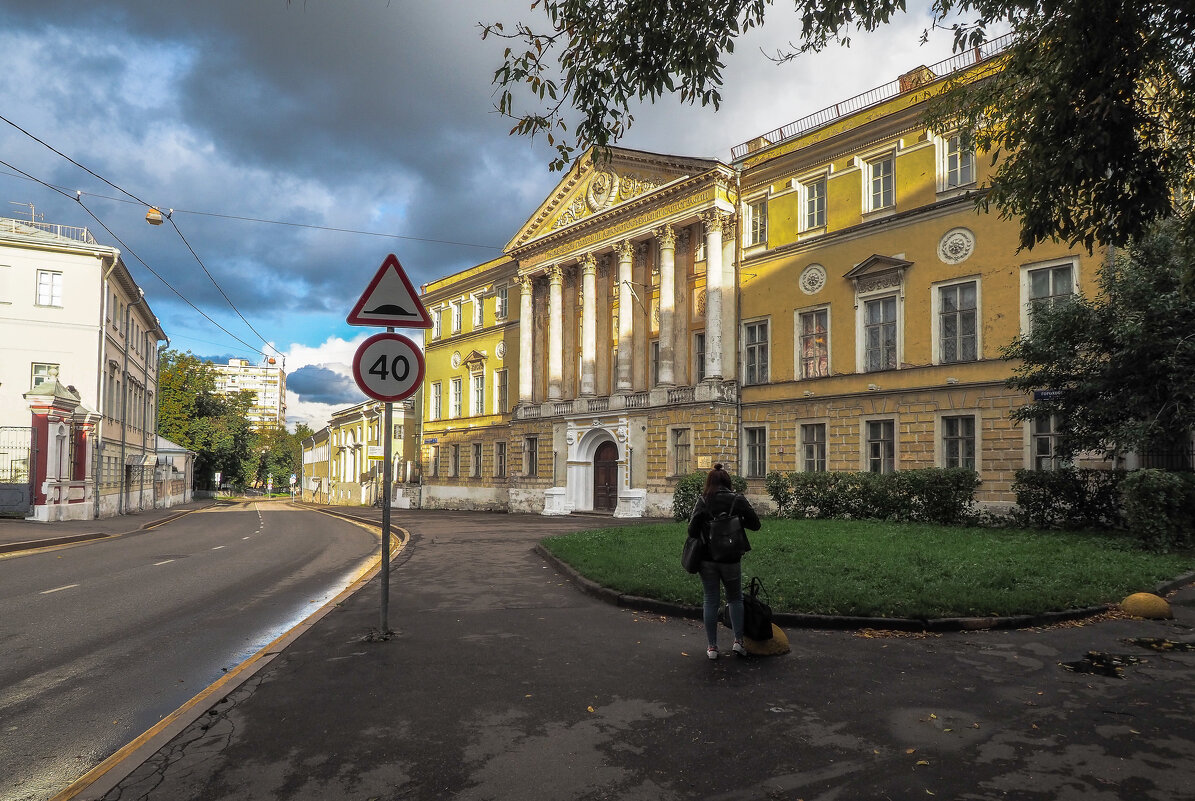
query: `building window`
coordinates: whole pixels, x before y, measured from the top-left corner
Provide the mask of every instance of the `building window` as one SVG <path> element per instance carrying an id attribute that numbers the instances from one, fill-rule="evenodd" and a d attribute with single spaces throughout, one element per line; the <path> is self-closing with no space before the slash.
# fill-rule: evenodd
<path id="1" fill-rule="evenodd" d="M 802 424 L 801 429 L 802 469 L 806 472 L 826 472 L 826 423 Z"/>
<path id="2" fill-rule="evenodd" d="M 939 288 L 938 308 L 939 314 L 939 353 L 941 364 L 975 361 L 978 357 L 977 320 L 977 284 L 973 281 Z"/>
<path id="3" fill-rule="evenodd" d="M 451 446 L 451 450 L 450 477 L 460 477 L 460 444 L 455 444 Z"/>
<path id="4" fill-rule="evenodd" d="M 972 470 L 976 469 L 975 416 L 952 416 L 942 418 L 942 442 L 943 466 L 949 468 L 963 468 Z"/>
<path id="5" fill-rule="evenodd" d="M 451 303 L 452 325 L 452 333 L 457 334 L 461 332 L 462 328 L 462 301 L 455 301 Z"/>
<path id="6" fill-rule="evenodd" d="M 62 273 L 44 270 L 37 270 L 37 296 L 36 305 L 40 306 L 59 307 L 63 306 L 62 297 Z"/>
<path id="7" fill-rule="evenodd" d="M 704 380 L 706 363 L 705 356 L 705 333 L 696 333 L 694 336 L 694 369 L 693 373 L 695 377 L 694 383 Z"/>
<path id="8" fill-rule="evenodd" d="M 59 373 L 59 365 L 48 363 L 33 363 L 31 366 L 31 382 L 30 386 L 32 390 L 45 382 L 57 377 Z"/>
<path id="9" fill-rule="evenodd" d="M 482 443 L 472 443 L 471 473 L 473 477 L 480 478 L 482 474 Z"/>
<path id="10" fill-rule="evenodd" d="M 961 135 L 956 134 L 945 139 L 946 163 L 946 189 L 955 188 L 970 184 L 975 181 L 975 155 L 973 151 L 963 149 Z"/>
<path id="11" fill-rule="evenodd" d="M 1028 270 L 1028 295 L 1030 324 L 1034 313 L 1039 309 L 1052 307 L 1057 303 L 1070 300 L 1074 294 L 1073 270 L 1070 264 Z"/>
<path id="12" fill-rule="evenodd" d="M 827 221 L 827 180 L 824 176 L 800 185 L 801 213 L 801 232 L 826 227 Z"/>
<path id="13" fill-rule="evenodd" d="M 660 348 L 659 340 L 652 340 L 649 347 L 650 355 L 650 367 L 649 386 L 654 387 L 659 384 Z"/>
<path id="14" fill-rule="evenodd" d="M 483 373 L 479 373 L 472 376 L 472 414 L 478 416 L 485 414 L 485 395 L 484 391 L 485 381 L 485 377 Z"/>
<path id="15" fill-rule="evenodd" d="M 897 368 L 897 343 L 896 296 L 866 301 L 864 305 L 865 369 L 868 372 L 893 369 Z"/>
<path id="16" fill-rule="evenodd" d="M 747 237 L 746 246 L 766 245 L 767 237 L 767 198 L 762 198 L 746 205 L 746 232 Z"/>
<path id="17" fill-rule="evenodd" d="M 496 391 L 496 404 L 495 413 L 499 414 L 503 414 L 507 413 L 509 409 L 508 400 L 509 391 L 508 386 L 508 371 L 504 369 L 496 371 L 495 375 Z"/>
<path id="18" fill-rule="evenodd" d="M 506 442 L 496 442 L 494 448 L 494 475 L 498 478 L 505 478 L 507 469 L 506 448 Z"/>
<path id="19" fill-rule="evenodd" d="M 451 379 L 450 416 L 453 418 L 458 418 L 462 416 L 462 379 L 458 377 Z"/>
<path id="20" fill-rule="evenodd" d="M 866 163 L 869 186 L 867 211 L 874 211 L 894 206 L 894 158 L 891 154 Z"/>
<path id="21" fill-rule="evenodd" d="M 870 472 L 887 474 L 895 471 L 895 453 L 894 420 L 874 420 L 865 422 L 866 432 L 867 468 Z"/>
<path id="22" fill-rule="evenodd" d="M 438 340 L 442 335 L 442 309 L 437 308 L 433 310 L 432 315 L 433 326 L 432 327 L 432 340 Z"/>
<path id="23" fill-rule="evenodd" d="M 439 450 L 439 446 L 431 446 L 429 453 L 430 469 L 430 473 L 431 477 L 436 478 L 440 477 Z"/>
<path id="24" fill-rule="evenodd" d="M 744 324 L 744 385 L 768 383 L 768 321 L 764 321 Z"/>
<path id="25" fill-rule="evenodd" d="M 484 323 L 484 303 L 483 299 L 479 294 L 472 297 L 473 309 L 473 325 L 474 329 L 478 329 L 482 327 Z"/>
<path id="26" fill-rule="evenodd" d="M 767 471 L 767 439 L 765 427 L 749 427 L 744 429 L 746 473 L 746 478 L 763 478 Z"/>
<path id="27" fill-rule="evenodd" d="M 440 420 L 442 415 L 442 386 L 440 382 L 435 382 L 431 384 L 430 399 L 430 407 L 429 420 Z"/>
<path id="28" fill-rule="evenodd" d="M 1059 469 L 1066 463 L 1059 457 L 1059 420 L 1057 415 L 1046 415 L 1032 421 L 1030 431 L 1033 465 L 1033 469 L 1038 471 Z"/>
<path id="29" fill-rule="evenodd" d="M 691 429 L 687 428 L 672 429 L 671 439 L 673 462 L 672 475 L 687 475 L 692 471 L 691 452 Z"/>
<path id="30" fill-rule="evenodd" d="M 820 309 L 813 311 L 800 313 L 798 318 L 800 365 L 799 378 L 809 378 L 830 376 L 828 336 L 829 338 L 828 309 Z"/>
<path id="31" fill-rule="evenodd" d="M 498 287 L 495 292 L 495 318 L 499 320 L 505 319 L 508 315 L 509 290 L 507 286 L 503 285 Z"/>
<path id="32" fill-rule="evenodd" d="M 525 475 L 529 477 L 537 477 L 539 472 L 538 459 L 538 437 L 529 437 L 525 439 Z"/>

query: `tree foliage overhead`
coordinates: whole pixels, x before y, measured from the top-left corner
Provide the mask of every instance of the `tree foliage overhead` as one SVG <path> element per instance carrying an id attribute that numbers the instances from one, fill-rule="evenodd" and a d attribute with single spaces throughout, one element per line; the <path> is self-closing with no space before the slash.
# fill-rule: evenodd
<path id="1" fill-rule="evenodd" d="M 980 149 L 1002 159 L 985 198 L 1021 224 L 1024 248 L 1055 237 L 1071 243 L 1121 245 L 1146 232 L 1150 223 L 1179 211 L 1193 229 L 1190 203 L 1195 191 L 1195 9 L 1191 0 L 932 0 L 933 25 L 954 29 L 956 51 L 984 42 L 990 25 L 1011 26 L 1016 37 L 1000 77 L 984 84 L 954 87 L 933 111 L 935 121 L 971 129 Z M 565 169 L 577 151 L 617 143 L 632 123 L 631 104 L 674 95 L 682 102 L 719 107 L 724 59 L 744 32 L 763 23 L 776 0 L 536 0 L 530 5 L 546 16 L 547 27 L 520 21 L 509 31 L 501 22 L 483 26 L 483 35 L 508 39 L 504 62 L 495 72 L 499 111 L 516 121 L 511 134 L 544 135 L 557 151 L 551 169 Z M 905 9 L 905 0 L 791 0 L 801 22 L 789 56 L 848 42 L 852 30 L 875 30 Z M 516 110 L 515 89 L 529 90 L 534 110 Z M 1176 210 L 1175 198 L 1187 199 Z"/>
<path id="2" fill-rule="evenodd" d="M 1029 420 L 1048 414 L 1060 415 L 1063 456 L 1082 451 L 1100 451 L 1113 456 L 1130 450 L 1159 451 L 1180 445 L 1195 424 L 1195 305 L 1182 291 L 1182 277 L 1195 258 L 1195 241 L 1174 221 L 1168 221 L 1124 250 L 1118 250 L 1100 270 L 1097 298 L 1076 297 L 1073 301 L 1034 311 L 1032 330 L 1003 350 L 1003 357 L 1020 360 L 1007 384 L 1016 390 L 1062 389 L 1060 396 L 1033 402 L 1013 412 L 1014 419 Z"/>

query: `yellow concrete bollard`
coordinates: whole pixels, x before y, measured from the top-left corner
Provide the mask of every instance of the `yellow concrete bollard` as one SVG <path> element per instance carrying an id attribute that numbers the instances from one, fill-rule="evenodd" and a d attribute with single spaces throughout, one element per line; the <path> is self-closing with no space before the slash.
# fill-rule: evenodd
<path id="1" fill-rule="evenodd" d="M 748 653 L 754 656 L 773 656 L 789 653 L 791 649 L 787 637 L 783 631 L 773 623 L 772 628 L 772 640 L 755 640 L 744 636 L 744 645 Z"/>
<path id="2" fill-rule="evenodd" d="M 1139 592 L 1126 597 L 1120 604 L 1122 610 L 1126 613 L 1135 617 L 1150 619 L 1169 619 L 1173 616 L 1168 602 L 1159 596 L 1151 593 Z"/>

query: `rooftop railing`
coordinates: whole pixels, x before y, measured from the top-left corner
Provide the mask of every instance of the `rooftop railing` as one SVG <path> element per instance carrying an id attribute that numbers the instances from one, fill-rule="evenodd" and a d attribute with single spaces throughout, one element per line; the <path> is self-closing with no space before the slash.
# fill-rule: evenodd
<path id="1" fill-rule="evenodd" d="M 29 236 L 49 236 L 95 246 L 98 242 L 86 227 L 70 226 L 0 217 L 0 233 L 8 233 Z"/>
<path id="2" fill-rule="evenodd" d="M 789 123 L 732 148 L 732 161 L 737 161 L 751 153 L 797 137 L 854 113 L 895 97 L 910 89 L 902 87 L 903 79 L 897 79 Z M 1013 41 L 1014 34 L 1009 33 L 946 59 L 928 67 L 934 79 L 945 77 L 990 58 L 1005 50 Z"/>

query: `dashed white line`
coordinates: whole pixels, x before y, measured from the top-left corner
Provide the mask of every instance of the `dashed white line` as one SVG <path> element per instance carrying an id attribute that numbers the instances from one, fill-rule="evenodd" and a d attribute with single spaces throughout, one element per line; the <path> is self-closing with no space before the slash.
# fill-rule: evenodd
<path id="1" fill-rule="evenodd" d="M 248 536 L 246 536 L 241 539 L 246 540 L 250 539 L 250 537 Z"/>
<path id="2" fill-rule="evenodd" d="M 219 546 L 216 546 L 211 549 L 213 550 L 217 550 L 227 547 L 223 545 Z"/>
<path id="3" fill-rule="evenodd" d="M 39 594 L 48 594 L 57 592 L 77 587 L 80 585 L 76 582 L 75 584 L 67 585 L 60 587 L 43 591 Z"/>
<path id="4" fill-rule="evenodd" d="M 173 559 L 168 559 L 154 564 L 153 566 L 158 566 L 168 564 L 173 562 L 177 560 Z"/>

